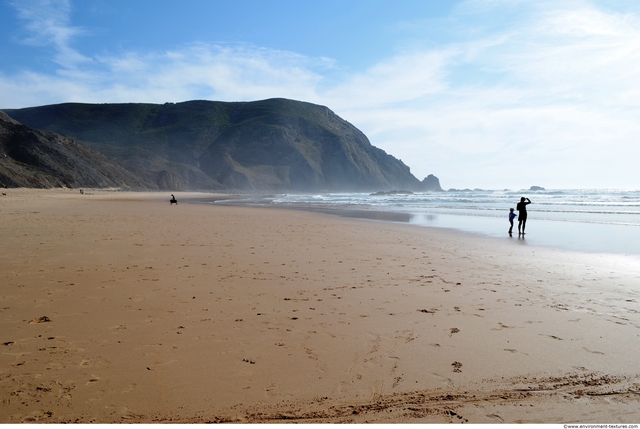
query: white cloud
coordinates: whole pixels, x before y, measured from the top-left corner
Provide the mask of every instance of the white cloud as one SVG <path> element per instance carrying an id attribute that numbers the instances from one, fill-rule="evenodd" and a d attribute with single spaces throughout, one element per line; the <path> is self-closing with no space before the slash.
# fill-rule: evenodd
<path id="1" fill-rule="evenodd" d="M 434 47 L 419 40 L 402 45 L 412 47 L 369 68 L 346 76 L 333 60 L 240 44 L 195 44 L 163 52 L 133 52 L 87 57 L 71 49 L 73 38 L 82 34 L 80 29 L 70 26 L 68 2 L 51 2 L 41 11 L 35 2 L 14 3 L 29 30 L 40 26 L 29 43 L 48 44 L 56 48 L 55 61 L 62 66 L 54 75 L 26 71 L 15 76 L 0 75 L 0 101 L 3 106 L 16 107 L 70 101 L 99 102 L 158 102 L 204 99 L 231 101 L 283 97 L 325 104 L 365 132 L 373 144 L 404 160 L 420 179 L 430 173 L 440 176 L 444 187 L 518 188 L 536 184 L 549 187 L 578 186 L 636 186 L 640 179 L 634 164 L 640 153 L 636 142 L 640 133 L 637 117 L 640 89 L 640 19 L 637 14 L 604 11 L 585 1 L 557 2 L 498 1 L 466 2 L 457 8 L 457 24 L 470 30 L 451 43 Z M 491 29 L 474 27 L 486 17 L 500 18 L 501 9 L 526 10 L 517 17 L 517 25 L 505 25 Z"/>
<path id="2" fill-rule="evenodd" d="M 439 51 L 428 51 L 396 56 L 380 63 L 362 73 L 349 77 L 345 82 L 327 91 L 322 97 L 343 108 L 365 108 L 369 109 L 418 99 L 427 95 L 443 92 L 447 87 L 443 68 L 456 54 L 455 52 Z"/>
<path id="3" fill-rule="evenodd" d="M 25 22 L 25 28 L 28 32 L 28 36 L 23 39 L 24 43 L 40 46 L 53 46 L 55 50 L 54 61 L 63 67 L 73 67 L 78 64 L 92 60 L 78 52 L 71 47 L 72 38 L 83 34 L 83 30 L 69 25 L 70 5 L 68 0 L 15 0 L 10 3 L 17 11 L 19 18 Z"/>
<path id="4" fill-rule="evenodd" d="M 329 64 L 324 60 L 313 60 L 293 53 L 239 45 L 225 46 L 200 43 L 196 45 L 162 53 L 146 54 L 127 53 L 118 57 L 101 57 L 98 62 L 109 71 L 105 75 L 105 79 L 120 83 L 125 81 L 132 90 L 143 90 L 146 95 L 146 101 L 160 102 L 165 101 L 179 101 L 195 98 L 205 98 L 230 101 L 243 100 L 251 100 L 270 97 L 313 98 L 314 94 L 313 89 L 322 77 L 318 73 L 311 71 L 309 64 L 324 66 Z M 105 94 L 109 93 L 109 85 L 105 86 Z M 170 100 L 166 100 L 167 93 L 172 93 Z"/>
<path id="5" fill-rule="evenodd" d="M 280 97 L 307 100 L 318 99 L 314 89 L 323 77 L 311 68 L 327 69 L 331 67 L 331 61 L 324 59 L 311 59 L 293 53 L 246 46 L 228 46 L 199 44 L 168 52 L 139 54 L 134 52 L 127 52 L 119 56 L 97 56 L 88 64 L 72 68 L 60 68 L 55 75 L 26 71 L 14 76 L 0 75 L 0 90 L 3 106 L 22 106 L 70 101 L 85 102 L 153 102 L 182 101 L 192 99 L 210 99 L 228 101 L 238 101 Z"/>
<path id="6" fill-rule="evenodd" d="M 511 187 L 499 181 L 510 177 L 517 181 L 516 187 L 527 187 L 544 177 L 549 186 L 636 186 L 640 179 L 633 162 L 640 154 L 636 141 L 640 135 L 636 117 L 640 84 L 637 78 L 640 65 L 640 28 L 638 15 L 604 12 L 584 2 L 573 2 L 573 8 L 540 9 L 515 28 L 477 40 L 457 43 L 460 53 L 442 66 L 448 87 L 423 98 L 409 109 L 396 109 L 390 104 L 373 113 L 370 109 L 349 109 L 351 120 L 363 129 L 373 141 L 409 163 L 419 178 L 438 169 L 456 173 L 446 181 L 457 187 Z M 457 73 L 462 79 L 455 81 Z"/>

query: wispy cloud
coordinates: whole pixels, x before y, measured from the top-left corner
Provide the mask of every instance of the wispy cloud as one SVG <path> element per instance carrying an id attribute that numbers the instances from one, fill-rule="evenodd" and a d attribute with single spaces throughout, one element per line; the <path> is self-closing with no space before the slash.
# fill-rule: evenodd
<path id="1" fill-rule="evenodd" d="M 545 181 L 574 186 L 632 186 L 639 178 L 633 165 L 640 153 L 633 136 L 640 136 L 640 127 L 636 120 L 640 83 L 637 78 L 640 61 L 640 22 L 637 15 L 601 11 L 587 2 L 571 2 L 570 6 L 554 2 L 555 7 L 536 8 L 515 28 L 511 27 L 500 33 L 481 34 L 479 38 L 456 44 L 458 55 L 449 56 L 439 73 L 447 83 L 408 108 L 396 109 L 390 103 L 374 112 L 364 107 L 349 109 L 350 119 L 365 130 L 373 141 L 383 141 L 386 149 L 410 163 L 416 172 L 459 172 L 449 183 L 485 183 L 495 187 L 502 180 L 505 188 L 512 186 L 504 178 L 512 177 L 522 186 L 539 182 L 534 178 L 544 176 Z M 483 2 L 483 13 L 496 13 Z M 421 169 L 425 164 L 430 170 Z"/>
<path id="2" fill-rule="evenodd" d="M 151 102 L 182 101 L 196 98 L 229 101 L 239 101 L 278 97 L 311 100 L 318 99 L 315 89 L 322 79 L 320 71 L 330 69 L 334 62 L 324 58 L 310 58 L 289 52 L 242 45 L 223 45 L 198 43 L 178 50 L 146 53 L 126 52 L 116 56 L 96 55 L 90 62 L 71 68 L 61 68 L 54 74 L 44 74 L 33 72 L 24 72 L 14 76 L 0 76 L 0 86 L 4 105 L 28 105 L 40 100 L 39 104 L 66 101 L 97 102 Z"/>
<path id="3" fill-rule="evenodd" d="M 636 136 L 640 136 L 640 125 L 636 118 L 640 100 L 640 17 L 633 13 L 604 10 L 587 1 L 547 2 L 494 0 L 464 2 L 449 19 L 457 25 L 452 31 L 464 28 L 452 42 L 434 46 L 423 41 L 416 31 L 397 54 L 363 70 L 346 74 L 335 61 L 325 58 L 312 58 L 296 53 L 241 44 L 196 43 L 162 52 L 124 52 L 98 55 L 94 53 L 80 54 L 73 49 L 73 40 L 84 32 L 70 23 L 68 1 L 13 2 L 28 30 L 34 34 L 24 42 L 55 47 L 54 61 L 61 66 L 54 75 L 27 71 L 15 76 L 0 75 L 0 101 L 3 106 L 14 107 L 70 101 L 99 102 L 158 102 L 209 99 L 229 101 L 284 97 L 325 104 L 368 134 L 373 143 L 407 162 L 418 177 L 433 173 L 446 177 L 444 186 L 514 187 L 535 184 L 543 169 L 546 182 L 569 186 L 617 186 L 638 181 L 635 164 L 640 154 Z M 509 23 L 492 28 L 477 25 L 500 16 L 504 9 L 516 15 Z M 606 175 L 603 164 L 616 164 Z"/>
<path id="4" fill-rule="evenodd" d="M 437 51 L 419 52 L 395 56 L 379 63 L 364 72 L 354 74 L 338 85 L 321 95 L 342 108 L 361 108 L 372 109 L 417 100 L 426 96 L 444 92 L 448 86 L 445 77 L 445 68 L 451 59 L 456 56 L 456 52 L 446 51 Z"/>
<path id="5" fill-rule="evenodd" d="M 71 8 L 68 0 L 14 0 L 9 3 L 16 9 L 18 16 L 24 23 L 28 34 L 24 37 L 23 42 L 29 44 L 39 46 L 51 46 L 55 49 L 54 61 L 61 66 L 67 68 L 73 67 L 80 63 L 91 61 L 89 57 L 84 56 L 71 47 L 73 38 L 83 34 L 83 29 L 69 25 Z"/>

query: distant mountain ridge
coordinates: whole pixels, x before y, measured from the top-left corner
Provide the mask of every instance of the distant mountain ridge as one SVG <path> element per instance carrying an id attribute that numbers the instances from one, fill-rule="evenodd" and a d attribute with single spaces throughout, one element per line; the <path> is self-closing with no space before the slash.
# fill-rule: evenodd
<path id="1" fill-rule="evenodd" d="M 181 103 L 149 104 L 92 104 L 70 103 L 19 109 L 8 109 L 4 112 L 19 122 L 32 128 L 46 130 L 68 136 L 125 166 L 130 174 L 135 176 L 149 188 L 180 190 L 188 190 L 313 191 L 359 191 L 400 189 L 421 190 L 423 185 L 404 163 L 371 144 L 362 132 L 326 107 L 288 99 L 270 99 L 251 102 L 190 101 Z"/>

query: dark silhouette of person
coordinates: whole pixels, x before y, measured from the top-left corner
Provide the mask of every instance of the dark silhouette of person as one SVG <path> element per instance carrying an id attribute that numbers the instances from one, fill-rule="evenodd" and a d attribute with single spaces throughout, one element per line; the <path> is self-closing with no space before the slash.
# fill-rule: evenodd
<path id="1" fill-rule="evenodd" d="M 514 223 L 514 219 L 516 216 L 516 215 L 513 208 L 510 208 L 509 218 L 510 227 L 508 231 L 508 232 L 511 237 L 513 228 Z"/>
<path id="2" fill-rule="evenodd" d="M 177 206 L 178 203 L 174 195 L 172 193 L 171 196 L 170 205 L 174 204 L 174 202 Z"/>
<path id="3" fill-rule="evenodd" d="M 527 213 L 526 206 L 532 202 L 528 199 L 530 198 L 521 197 L 521 201 L 517 204 L 516 209 L 519 213 L 518 218 L 519 224 L 518 222 L 518 227 L 519 235 L 525 235 L 525 230 L 527 217 Z"/>

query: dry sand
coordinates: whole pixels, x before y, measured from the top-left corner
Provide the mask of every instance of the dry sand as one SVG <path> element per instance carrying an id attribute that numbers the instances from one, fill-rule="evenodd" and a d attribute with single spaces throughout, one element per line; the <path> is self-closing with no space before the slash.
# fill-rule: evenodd
<path id="1" fill-rule="evenodd" d="M 168 195 L 95 191 L 83 195 L 69 190 L 4 190 L 0 198 L 0 422 L 474 422 L 640 422 L 640 296 L 640 265 L 637 260 L 557 251 L 524 245 L 514 239 L 493 239 L 443 230 L 343 218 L 308 212 L 185 204 L 169 206 Z"/>

